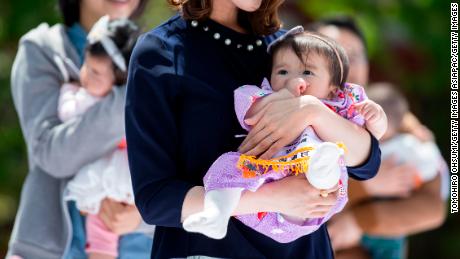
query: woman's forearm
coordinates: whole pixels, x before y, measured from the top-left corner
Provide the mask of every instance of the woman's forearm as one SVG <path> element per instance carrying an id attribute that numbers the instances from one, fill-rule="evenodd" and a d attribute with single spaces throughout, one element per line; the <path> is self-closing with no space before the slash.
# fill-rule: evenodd
<path id="1" fill-rule="evenodd" d="M 311 124 L 317 134 L 323 141 L 336 142 L 342 142 L 345 144 L 347 151 L 345 155 L 347 166 L 356 166 L 365 162 L 369 156 L 371 145 L 371 141 L 370 134 L 363 128 L 339 116 L 325 106 L 319 101 L 310 102 L 310 104 L 305 106 L 307 119 Z"/>
<path id="2" fill-rule="evenodd" d="M 255 192 L 249 191 L 244 191 L 241 196 L 238 205 L 233 211 L 232 215 L 238 215 L 251 214 L 259 212 L 277 212 L 297 218 L 312 218 L 323 217 L 337 202 L 337 189 L 330 189 L 331 193 L 326 197 L 320 197 L 320 191 L 309 184 L 304 175 L 290 176 L 279 180 L 264 184 Z M 192 214 L 203 210 L 205 192 L 203 187 L 199 186 L 195 186 L 189 190 L 183 202 L 181 218 L 181 223 L 186 218 Z"/>
<path id="3" fill-rule="evenodd" d="M 262 185 L 256 192 L 248 191 L 243 192 L 239 203 L 233 214 L 234 215 L 241 215 L 262 212 L 277 212 L 278 209 L 273 202 L 272 203 L 270 197 L 272 197 L 274 191 L 273 188 L 273 184 L 267 183 L 269 184 Z"/>

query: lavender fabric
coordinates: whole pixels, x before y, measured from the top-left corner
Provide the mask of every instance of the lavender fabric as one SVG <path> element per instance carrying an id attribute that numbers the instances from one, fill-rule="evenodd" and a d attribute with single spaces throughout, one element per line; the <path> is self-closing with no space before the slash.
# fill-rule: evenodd
<path id="1" fill-rule="evenodd" d="M 278 213 L 270 212 L 261 218 L 256 214 L 240 215 L 235 217 L 246 225 L 263 234 L 281 243 L 291 242 L 300 237 L 312 233 L 331 218 L 335 214 L 341 211 L 348 200 L 347 192 L 348 180 L 348 176 L 343 157 L 339 161 L 341 169 L 341 178 L 342 186 L 339 191 L 337 203 L 325 217 L 308 219 L 300 224 L 291 222 Z M 275 171 L 271 170 L 265 173 L 262 173 L 250 178 L 244 178 L 241 171 L 237 166 L 241 154 L 236 152 L 229 152 L 220 156 L 212 165 L 203 179 L 206 192 L 227 188 L 242 188 L 247 191 L 255 191 L 263 184 L 281 179 L 292 174 L 292 172 L 286 170 L 282 171 Z M 327 100 L 322 100 L 324 104 L 345 118 L 361 126 L 364 124 L 364 118 L 354 110 L 352 104 L 367 99 L 365 94 L 363 88 L 356 85 L 349 84 L 342 90 L 337 90 L 333 99 Z M 247 130 L 250 130 L 250 126 L 244 123 L 244 118 L 247 112 L 256 99 L 269 95 L 273 92 L 267 79 L 262 82 L 261 88 L 251 85 L 243 86 L 235 90 L 235 109 L 237 117 L 242 127 Z M 295 141 L 278 152 L 274 157 L 279 157 L 287 155 L 307 146 L 315 146 L 323 142 L 315 133 L 312 127 L 307 127 Z M 308 156 L 310 151 L 304 153 Z"/>

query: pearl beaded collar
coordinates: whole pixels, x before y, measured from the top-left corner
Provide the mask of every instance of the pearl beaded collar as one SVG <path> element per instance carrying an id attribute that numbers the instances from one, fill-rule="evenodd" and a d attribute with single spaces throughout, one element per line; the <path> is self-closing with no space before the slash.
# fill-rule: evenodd
<path id="1" fill-rule="evenodd" d="M 263 44 L 262 40 L 258 39 L 251 43 L 244 46 L 247 51 L 252 51 L 255 49 L 254 48 L 262 46 Z M 223 41 L 225 45 L 230 46 L 234 45 L 237 49 L 241 49 L 243 48 L 243 44 L 238 43 L 234 43 L 230 38 L 225 38 Z M 212 33 L 212 37 L 216 40 L 221 40 L 222 36 L 219 32 Z M 191 26 L 195 28 L 199 28 L 199 22 L 195 20 L 191 20 Z M 206 25 L 202 26 L 203 31 L 207 32 L 210 30 L 209 26 Z"/>

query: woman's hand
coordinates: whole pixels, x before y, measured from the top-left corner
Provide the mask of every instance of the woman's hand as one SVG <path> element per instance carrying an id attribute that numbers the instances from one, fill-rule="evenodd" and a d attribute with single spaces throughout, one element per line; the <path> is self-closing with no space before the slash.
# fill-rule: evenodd
<path id="1" fill-rule="evenodd" d="M 288 89 L 284 88 L 280 90 L 262 98 L 258 98 L 251 106 L 251 107 L 247 112 L 245 117 L 250 118 L 265 108 L 267 104 L 272 103 L 270 102 L 278 101 L 295 98 L 296 96 L 291 93 Z"/>
<path id="2" fill-rule="evenodd" d="M 274 101 L 268 104 L 260 111 L 253 116 L 244 121 L 249 125 L 255 125 L 250 132 L 239 148 L 239 152 L 249 155 L 260 156 L 261 159 L 270 159 L 283 147 L 293 142 L 302 132 L 306 127 L 311 125 L 320 139 L 330 142 L 343 142 L 347 148 L 345 155 L 345 161 L 347 166 L 357 166 L 363 164 L 369 156 L 371 145 L 371 138 L 369 133 L 361 127 L 339 116 L 327 107 L 317 98 L 313 96 L 305 95 L 300 97 Z"/>
<path id="3" fill-rule="evenodd" d="M 304 96 L 297 98 L 291 98 L 273 101 L 266 104 L 264 108 L 251 117 L 244 121 L 249 125 L 255 125 L 239 148 L 239 152 L 249 155 L 260 156 L 261 159 L 269 159 L 274 155 L 283 147 L 289 144 L 295 140 L 307 126 L 311 125 L 311 121 L 310 117 L 316 114 L 314 108 L 322 104 L 316 97 L 310 96 Z M 304 112 L 308 109 L 308 113 Z"/>
<path id="4" fill-rule="evenodd" d="M 113 200 L 105 197 L 101 204 L 100 210 L 98 215 L 107 227 L 108 229 L 117 234 L 121 235 L 132 232 L 138 227 L 141 222 L 141 217 L 135 205 L 129 205 L 119 202 Z"/>
<path id="5" fill-rule="evenodd" d="M 418 174 L 417 170 L 414 165 L 406 164 L 396 165 L 394 159 L 390 157 L 390 158 L 383 160 L 380 168 L 377 175 L 372 179 L 363 182 L 365 188 L 368 193 L 373 197 L 400 197 L 402 198 L 410 196 L 411 192 L 416 186 L 416 175 Z"/>
<path id="6" fill-rule="evenodd" d="M 353 247 L 359 245 L 363 234 L 362 230 L 357 223 L 356 220 L 351 212 L 343 212 L 333 217 L 335 218 L 328 223 L 328 230 L 332 245 L 334 251 L 336 251 Z"/>
<path id="7" fill-rule="evenodd" d="M 272 209 L 267 211 L 278 212 L 292 217 L 304 219 L 309 218 L 316 218 L 325 216 L 330 211 L 337 201 L 338 186 L 335 187 L 326 191 L 329 195 L 326 197 L 322 197 L 319 190 L 311 186 L 303 174 L 296 176 L 290 176 L 268 184 L 262 188 L 266 187 L 265 191 L 270 195 L 268 201 Z"/>

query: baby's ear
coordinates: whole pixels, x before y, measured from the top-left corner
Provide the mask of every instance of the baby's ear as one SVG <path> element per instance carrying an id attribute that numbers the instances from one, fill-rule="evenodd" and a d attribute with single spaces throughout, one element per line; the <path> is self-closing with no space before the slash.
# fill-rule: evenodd
<path id="1" fill-rule="evenodd" d="M 332 93 L 339 89 L 340 89 L 340 87 L 335 85 L 331 83 L 330 82 L 329 89 L 331 93 L 332 91 Z"/>

